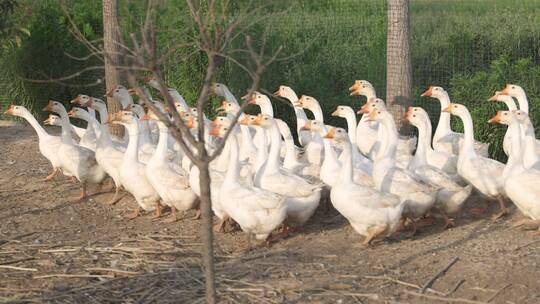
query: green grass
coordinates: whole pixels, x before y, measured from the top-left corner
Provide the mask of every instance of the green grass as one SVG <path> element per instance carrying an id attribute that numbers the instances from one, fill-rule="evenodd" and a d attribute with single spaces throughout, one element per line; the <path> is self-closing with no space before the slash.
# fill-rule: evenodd
<path id="1" fill-rule="evenodd" d="M 540 41 L 540 1 L 526 0 L 412 0 L 411 15 L 414 104 L 426 107 L 436 125 L 439 108 L 438 103 L 418 96 L 430 85 L 441 85 L 449 91 L 452 99 L 468 105 L 474 116 L 476 139 L 493 143 L 492 155 L 503 160 L 500 146 L 501 135 L 505 128 L 489 126 L 486 122 L 498 106 L 484 101 L 507 82 L 521 84 L 530 95 L 532 121 L 539 125 L 540 76 L 538 72 Z M 270 66 L 263 78 L 262 89 L 272 92 L 281 84 L 289 85 L 300 94 L 308 94 L 318 99 L 329 118 L 329 123 L 344 125 L 343 121 L 328 116 L 339 103 L 359 107 L 362 101 L 348 96 L 347 89 L 355 79 L 367 79 L 373 83 L 380 97 L 385 97 L 386 0 L 278 0 L 264 13 L 269 16 L 262 24 L 255 27 L 251 33 L 255 38 L 262 36 L 262 28 L 267 28 L 268 46 L 274 50 L 281 46 L 285 46 L 285 55 L 298 54 L 290 60 L 277 62 Z M 13 98 L 32 104 L 52 98 L 67 100 L 77 92 L 102 93 L 102 87 L 74 87 L 46 84 L 33 84 L 14 79 L 19 76 L 30 78 L 44 74 L 56 76 L 70 73 L 90 63 L 76 62 L 66 57 L 63 52 L 80 55 L 85 51 L 67 32 L 67 25 L 57 1 L 47 0 L 38 2 L 25 0 L 26 5 L 34 12 L 24 19 L 33 35 L 25 40 L 20 48 L 2 56 L 3 73 L 10 77 L 3 77 L 3 85 L 13 88 L 7 93 L 3 91 L 4 101 Z M 182 92 L 188 100 L 194 101 L 204 72 L 204 57 L 198 55 L 181 62 L 187 53 L 179 50 L 164 69 L 168 82 Z M 175 41 L 184 39 L 181 32 L 189 28 L 183 0 L 167 0 L 161 9 L 158 22 L 161 30 L 159 40 L 161 47 L 171 47 Z M 93 39 L 101 35 L 99 6 L 96 1 L 71 1 L 70 10 L 79 26 Z M 120 0 L 121 22 L 125 32 L 133 31 L 143 19 L 144 10 L 140 1 Z M 227 84 L 238 95 L 242 95 L 248 84 L 247 76 L 229 62 L 221 66 L 217 80 Z M 287 105 L 275 100 L 276 116 L 287 119 L 292 119 L 292 111 Z M 242 0 L 233 2 L 236 8 L 248 5 L 259 5 L 259 1 Z M 96 74 L 88 74 L 73 82 L 83 82 L 100 76 Z M 268 13 L 284 10 L 284 14 L 272 15 Z M 460 129 L 459 123 L 455 122 L 455 128 Z"/>

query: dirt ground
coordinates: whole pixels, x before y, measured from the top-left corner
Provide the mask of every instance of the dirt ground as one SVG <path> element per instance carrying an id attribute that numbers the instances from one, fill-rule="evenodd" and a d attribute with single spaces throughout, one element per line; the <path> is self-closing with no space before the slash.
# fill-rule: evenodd
<path id="1" fill-rule="evenodd" d="M 522 216 L 512 208 L 512 215 L 497 222 L 470 216 L 465 212 L 456 218 L 456 227 L 445 231 L 441 220 L 409 239 L 404 233 L 389 239 L 378 240 L 372 248 L 363 248 L 359 245 L 361 238 L 335 210 L 319 210 L 303 230 L 272 246 L 245 253 L 246 240 L 242 232 L 215 235 L 217 282 L 220 299 L 223 303 L 540 303 L 540 238 L 509 227 Z M 131 221 L 123 218 L 136 206 L 134 201 L 128 194 L 115 206 L 105 205 L 112 193 L 101 193 L 84 202 L 71 203 L 79 193 L 79 186 L 63 176 L 49 182 L 41 181 L 52 170 L 47 161 L 39 154 L 36 135 L 28 125 L 2 121 L 0 129 L 0 302 L 119 303 L 195 303 L 203 301 L 204 286 L 200 263 L 199 221 L 191 219 L 193 212 L 177 223 L 168 223 L 145 216 Z M 476 195 L 467 203 L 466 210 L 481 199 Z M 453 261 L 449 269 L 438 276 L 435 276 Z M 428 282 L 435 279 L 430 288 Z"/>

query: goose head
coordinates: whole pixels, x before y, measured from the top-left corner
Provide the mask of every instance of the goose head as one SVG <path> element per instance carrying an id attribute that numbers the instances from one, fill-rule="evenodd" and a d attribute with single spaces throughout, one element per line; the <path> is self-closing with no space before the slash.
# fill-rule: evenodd
<path id="1" fill-rule="evenodd" d="M 409 107 L 407 112 L 406 112 L 404 117 L 405 121 L 406 121 L 417 127 L 420 127 L 424 122 L 425 124 L 425 118 L 427 114 L 424 109 L 423 109 L 419 107 Z"/>
<path id="2" fill-rule="evenodd" d="M 349 88 L 350 94 L 350 96 L 375 96 L 375 91 L 373 85 L 369 82 L 365 80 L 356 80 L 354 84 Z"/>
<path id="3" fill-rule="evenodd" d="M 61 120 L 59 116 L 53 114 L 49 114 L 48 118 L 44 121 L 45 126 L 46 125 L 57 126 L 61 126 Z"/>
<path id="4" fill-rule="evenodd" d="M 360 114 L 369 114 L 371 111 L 376 110 L 386 110 L 386 106 L 384 101 L 382 99 L 378 98 L 372 98 L 367 102 L 363 105 L 357 113 Z"/>
<path id="5" fill-rule="evenodd" d="M 241 97 L 241 99 L 246 100 L 249 104 L 253 104 L 261 106 L 270 103 L 270 99 L 265 95 L 257 91 L 255 91 L 250 95 L 249 93 Z"/>
<path id="6" fill-rule="evenodd" d="M 223 112 L 229 114 L 233 114 L 237 112 L 240 108 L 237 104 L 225 100 L 221 102 L 221 106 L 216 109 L 218 114 Z"/>
<path id="7" fill-rule="evenodd" d="M 43 108 L 43 111 L 50 112 L 63 113 L 66 111 L 64 105 L 61 103 L 57 101 L 49 100 L 48 104 Z"/>
<path id="8" fill-rule="evenodd" d="M 211 126 L 229 125 L 230 125 L 230 121 L 227 117 L 223 116 L 218 116 L 211 122 Z"/>
<path id="9" fill-rule="evenodd" d="M 24 114 L 29 112 L 24 106 L 11 104 L 3 114 L 6 115 L 17 116 L 21 116 Z"/>
<path id="10" fill-rule="evenodd" d="M 86 107 L 91 107 L 94 100 L 93 99 L 93 98 L 87 95 L 83 94 L 78 94 L 74 99 L 70 101 L 71 104 L 75 104 Z"/>
<path id="11" fill-rule="evenodd" d="M 298 107 L 306 108 L 307 109 L 312 109 L 319 106 L 319 102 L 313 97 L 305 95 L 302 95 L 294 105 Z"/>
<path id="12" fill-rule="evenodd" d="M 331 127 L 328 131 L 324 136 L 323 138 L 328 139 L 332 139 L 337 142 L 341 142 L 348 141 L 349 139 L 348 133 L 345 129 L 341 128 Z"/>
<path id="13" fill-rule="evenodd" d="M 530 118 L 528 114 L 524 111 L 520 110 L 516 110 L 514 111 L 513 111 L 518 121 L 523 124 L 525 123 L 528 124 L 530 123 Z"/>
<path id="14" fill-rule="evenodd" d="M 210 91 L 211 89 L 212 94 L 219 96 L 225 96 L 226 94 L 229 90 L 227 86 L 221 83 L 213 83 L 211 86 Z"/>
<path id="15" fill-rule="evenodd" d="M 353 116 L 355 115 L 354 111 L 351 107 L 342 105 L 338 105 L 336 109 L 331 115 L 334 116 L 345 118 L 350 115 L 352 114 Z"/>
<path id="16" fill-rule="evenodd" d="M 437 86 L 429 86 L 429 87 L 425 92 L 420 95 L 423 97 L 430 97 L 439 99 L 447 94 L 445 90 L 441 87 Z"/>
<path id="17" fill-rule="evenodd" d="M 495 124 L 500 124 L 509 125 L 513 123 L 518 123 L 518 121 L 514 112 L 512 111 L 497 111 L 497 113 L 495 116 L 488 120 L 488 123 Z"/>
<path id="18" fill-rule="evenodd" d="M 257 117 L 256 115 L 245 114 L 243 118 L 241 119 L 239 123 L 242 125 L 247 125 L 245 126 L 254 125 L 255 119 L 256 121 Z"/>
<path id="19" fill-rule="evenodd" d="M 156 77 L 154 76 L 148 76 L 144 78 L 145 83 L 154 88 L 157 90 L 159 90 L 160 89 L 159 82 L 158 82 Z"/>
<path id="20" fill-rule="evenodd" d="M 229 125 L 216 125 L 210 130 L 209 134 L 216 137 L 223 138 L 226 134 L 228 131 L 230 127 Z"/>
<path id="21" fill-rule="evenodd" d="M 504 94 L 502 94 L 502 91 L 496 91 L 494 95 L 488 99 L 489 101 L 496 102 L 503 102 L 507 104 L 514 104 L 515 106 L 515 103 L 512 97 L 508 95 Z"/>
<path id="22" fill-rule="evenodd" d="M 256 118 L 253 123 L 253 125 L 258 126 L 259 126 L 265 129 L 269 129 L 273 124 L 273 118 L 268 115 L 263 114 L 259 114 Z"/>
<path id="23" fill-rule="evenodd" d="M 384 109 L 375 109 L 371 111 L 370 111 L 368 115 L 368 121 L 372 121 L 381 122 L 394 119 L 393 118 L 392 115 L 387 111 Z"/>
<path id="24" fill-rule="evenodd" d="M 517 97 L 521 95 L 525 94 L 525 92 L 523 88 L 518 85 L 512 84 L 506 84 L 505 88 L 499 93 L 502 95 L 508 95 L 513 97 Z"/>
<path id="25" fill-rule="evenodd" d="M 124 110 L 133 112 L 137 117 L 141 118 L 145 113 L 144 107 L 138 104 L 129 104 Z"/>
<path id="26" fill-rule="evenodd" d="M 464 105 L 455 103 L 450 103 L 446 108 L 442 110 L 442 112 L 446 112 L 456 116 L 461 116 L 469 112 L 468 111 L 468 110 Z"/>
<path id="27" fill-rule="evenodd" d="M 81 108 L 77 107 L 73 107 L 68 113 L 68 117 L 72 118 L 76 118 L 83 119 L 87 118 L 87 116 L 88 112 Z"/>
<path id="28" fill-rule="evenodd" d="M 289 100 L 290 101 L 295 101 L 298 99 L 297 95 L 294 91 L 293 89 L 288 86 L 282 85 L 280 85 L 277 91 L 272 94 L 275 96 L 285 98 Z"/>
<path id="29" fill-rule="evenodd" d="M 108 122 L 113 124 L 117 124 L 127 126 L 136 121 L 136 114 L 130 111 L 122 110 L 110 115 L 109 114 L 109 118 Z"/>
<path id="30" fill-rule="evenodd" d="M 324 125 L 321 121 L 315 120 L 308 120 L 301 129 L 301 131 L 309 131 L 319 133 L 323 132 L 324 128 L 323 129 Z"/>

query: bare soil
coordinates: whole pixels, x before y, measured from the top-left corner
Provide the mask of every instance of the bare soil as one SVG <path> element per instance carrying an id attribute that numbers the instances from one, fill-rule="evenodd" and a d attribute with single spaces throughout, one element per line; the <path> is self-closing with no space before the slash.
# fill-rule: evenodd
<path id="1" fill-rule="evenodd" d="M 456 217 L 456 227 L 444 231 L 442 219 L 410 239 L 404 232 L 392 238 L 377 240 L 371 249 L 359 245 L 362 239 L 335 210 L 322 207 L 303 230 L 267 248 L 245 252 L 245 235 L 240 231 L 215 235 L 217 283 L 221 303 L 540 303 L 540 238 L 509 227 L 523 217 L 512 207 L 512 215 L 496 222 L 490 220 L 489 214 L 484 218 L 471 217 L 466 211 Z M 79 186 L 61 175 L 49 183 L 41 180 L 52 170 L 46 159 L 39 154 L 35 132 L 28 125 L 2 121 L 0 128 L 0 302 L 125 303 L 195 303 L 204 301 L 204 280 L 201 272 L 199 232 L 201 221 L 189 219 L 195 214 L 190 213 L 177 223 L 165 223 L 163 219 L 153 221 L 148 215 L 131 221 L 124 218 L 135 206 L 135 202 L 127 193 L 117 205 L 105 205 L 113 193 L 100 193 L 83 202 L 71 202 L 79 193 Z M 456 262 L 423 292 L 420 288 L 457 257 Z M 466 210 L 480 202 L 481 198 L 476 195 L 467 203 Z M 496 211 L 498 205 L 491 202 L 490 214 Z"/>

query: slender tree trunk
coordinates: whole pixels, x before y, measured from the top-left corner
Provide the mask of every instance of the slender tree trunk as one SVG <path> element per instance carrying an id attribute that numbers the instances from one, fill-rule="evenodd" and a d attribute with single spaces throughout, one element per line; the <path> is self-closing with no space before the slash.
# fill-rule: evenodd
<path id="1" fill-rule="evenodd" d="M 116 67 L 119 62 L 119 55 L 117 41 L 118 43 L 119 28 L 117 18 L 118 11 L 117 4 L 117 0 L 103 0 L 102 4 L 103 8 L 103 21 L 105 61 L 105 72 L 106 90 L 107 92 L 119 83 L 119 74 Z M 108 112 L 112 114 L 120 110 L 120 103 L 111 97 L 107 97 Z M 119 126 L 110 124 L 111 133 L 118 136 L 122 136 L 123 132 L 123 128 Z"/>
<path id="2" fill-rule="evenodd" d="M 410 23 L 409 0 L 388 0 L 387 41 L 387 91 L 386 100 L 389 110 L 393 114 L 397 127 L 401 134 L 405 135 L 409 134 L 410 129 L 408 125 L 402 123 L 403 116 L 407 108 L 411 103 L 411 95 L 412 79 L 410 49 Z"/>
<path id="3" fill-rule="evenodd" d="M 203 161 L 198 167 L 200 172 L 199 176 L 200 186 L 200 207 L 202 218 L 202 238 L 204 247 L 203 258 L 205 276 L 206 298 L 208 304 L 216 304 L 215 276 L 213 248 L 213 238 L 211 200 L 210 178 L 209 169 L 209 163 Z"/>

